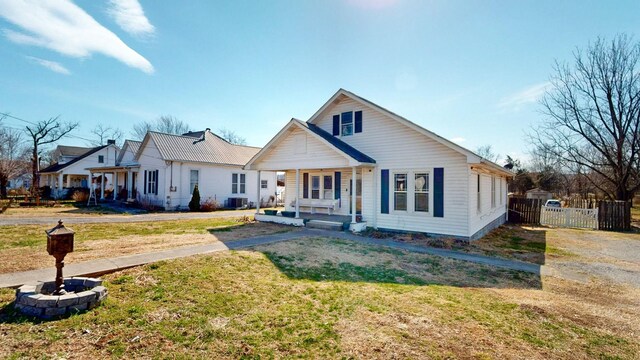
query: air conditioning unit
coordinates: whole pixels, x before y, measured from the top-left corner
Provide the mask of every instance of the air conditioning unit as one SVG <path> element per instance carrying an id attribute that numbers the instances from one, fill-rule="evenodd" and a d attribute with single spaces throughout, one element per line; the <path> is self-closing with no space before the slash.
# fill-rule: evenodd
<path id="1" fill-rule="evenodd" d="M 246 208 L 248 205 L 248 199 L 246 198 L 229 198 L 228 201 L 228 207 L 237 209 L 240 208 Z"/>

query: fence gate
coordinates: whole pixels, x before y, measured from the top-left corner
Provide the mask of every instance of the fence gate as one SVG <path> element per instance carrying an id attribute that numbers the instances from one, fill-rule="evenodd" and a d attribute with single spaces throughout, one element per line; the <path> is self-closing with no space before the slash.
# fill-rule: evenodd
<path id="1" fill-rule="evenodd" d="M 598 209 L 566 208 L 551 207 L 541 206 L 540 223 L 543 225 L 548 225 L 562 227 L 579 228 L 598 229 L 599 222 L 598 219 Z"/>

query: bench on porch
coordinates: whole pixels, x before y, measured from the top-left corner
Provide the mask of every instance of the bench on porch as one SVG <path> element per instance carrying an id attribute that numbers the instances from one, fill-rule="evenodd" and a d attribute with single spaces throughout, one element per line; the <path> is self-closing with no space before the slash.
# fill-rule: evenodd
<path id="1" fill-rule="evenodd" d="M 310 208 L 310 212 L 313 214 L 316 211 L 314 210 L 319 208 L 323 209 L 327 209 L 329 215 L 331 215 L 333 211 L 338 208 L 339 200 L 329 199 L 300 199 L 300 207 Z M 295 208 L 296 204 L 295 199 L 290 205 Z"/>

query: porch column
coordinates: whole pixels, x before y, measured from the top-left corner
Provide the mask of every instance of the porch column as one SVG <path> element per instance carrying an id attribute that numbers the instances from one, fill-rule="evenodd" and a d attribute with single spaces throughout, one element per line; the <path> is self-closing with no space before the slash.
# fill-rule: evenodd
<path id="1" fill-rule="evenodd" d="M 58 190 L 61 191 L 63 190 L 63 174 L 61 171 L 58 175 Z"/>
<path id="2" fill-rule="evenodd" d="M 260 194 L 261 190 L 261 172 L 259 169 L 257 172 L 257 197 L 256 214 L 259 214 L 261 198 Z"/>
<path id="3" fill-rule="evenodd" d="M 117 200 L 118 188 L 117 189 L 118 183 L 118 173 L 114 171 L 113 176 L 114 177 L 113 186 L 114 190 L 113 191 L 113 199 L 114 201 Z"/>
<path id="4" fill-rule="evenodd" d="M 351 208 L 352 210 L 352 214 L 351 215 L 352 219 L 351 223 L 354 224 L 356 223 L 356 206 L 357 200 L 356 202 L 357 196 L 356 198 L 357 188 L 356 190 L 357 184 L 356 178 L 357 174 L 356 167 L 352 167 L 352 200 L 351 198 L 352 204 Z"/>
<path id="5" fill-rule="evenodd" d="M 104 200 L 104 193 L 105 179 L 104 172 L 102 172 L 101 175 L 101 195 L 100 200 Z"/>
<path id="6" fill-rule="evenodd" d="M 69 188 L 71 188 L 71 175 L 69 174 L 68 173 L 67 178 L 66 187 Z"/>
<path id="7" fill-rule="evenodd" d="M 127 199 L 133 198 L 132 197 L 132 171 L 129 169 L 127 172 Z"/>
<path id="8" fill-rule="evenodd" d="M 300 170 L 298 169 L 296 169 L 296 186 L 295 205 L 296 203 L 295 212 L 296 212 L 295 217 L 298 218 L 299 218 L 299 202 L 300 182 Z"/>

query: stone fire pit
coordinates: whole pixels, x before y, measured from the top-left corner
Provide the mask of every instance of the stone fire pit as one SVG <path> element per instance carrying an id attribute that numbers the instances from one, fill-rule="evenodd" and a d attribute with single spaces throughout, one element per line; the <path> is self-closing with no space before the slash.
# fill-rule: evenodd
<path id="1" fill-rule="evenodd" d="M 15 309 L 25 315 L 46 319 L 58 318 L 68 314 L 72 314 L 77 313 L 91 309 L 99 305 L 107 296 L 107 289 L 103 286 L 101 279 L 82 277 L 73 277 L 71 278 L 64 278 L 64 284 L 65 294 L 57 295 L 53 295 L 56 290 L 56 285 L 55 281 L 47 282 L 42 282 L 35 284 L 26 284 L 17 289 L 16 294 Z"/>

